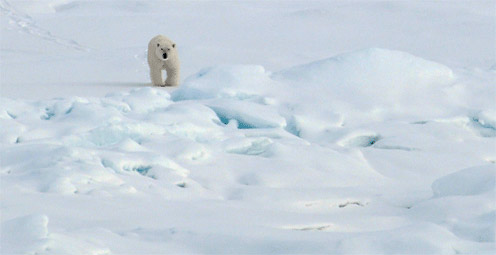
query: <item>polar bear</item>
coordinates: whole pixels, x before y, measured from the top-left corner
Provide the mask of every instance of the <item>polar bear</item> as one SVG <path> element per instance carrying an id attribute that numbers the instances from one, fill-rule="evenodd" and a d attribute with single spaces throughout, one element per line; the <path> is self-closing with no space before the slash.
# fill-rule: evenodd
<path id="1" fill-rule="evenodd" d="M 166 37 L 162 35 L 158 35 L 151 39 L 148 45 L 148 62 L 150 69 L 150 73 L 152 84 L 156 86 L 178 86 L 180 77 L 180 64 L 178 56 L 176 44 L 172 41 Z M 166 69 L 167 76 L 165 82 L 163 81 L 162 76 L 162 70 Z"/>

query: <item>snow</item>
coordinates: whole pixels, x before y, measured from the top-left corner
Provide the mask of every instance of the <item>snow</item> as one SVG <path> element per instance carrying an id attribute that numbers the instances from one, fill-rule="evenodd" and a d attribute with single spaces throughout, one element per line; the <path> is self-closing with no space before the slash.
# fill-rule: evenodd
<path id="1" fill-rule="evenodd" d="M 415 1 L 241 2 L 75 1 L 71 0 L 2 1 L 0 101 L 1 254 L 47 254 L 282 253 L 329 254 L 492 254 L 496 252 L 496 81 L 494 45 L 495 1 L 419 2 Z M 150 87 L 145 53 L 148 39 L 161 32 L 177 41 L 183 69 L 182 84 L 177 88 Z"/>
<path id="2" fill-rule="evenodd" d="M 475 195 L 487 192 L 492 192 L 495 188 L 495 181 L 496 173 L 493 168 L 487 166 L 479 167 L 464 169 L 452 174 L 443 177 L 437 180 L 433 184 L 433 189 L 435 197 L 444 196 L 454 196 L 458 195 L 460 196 Z"/>

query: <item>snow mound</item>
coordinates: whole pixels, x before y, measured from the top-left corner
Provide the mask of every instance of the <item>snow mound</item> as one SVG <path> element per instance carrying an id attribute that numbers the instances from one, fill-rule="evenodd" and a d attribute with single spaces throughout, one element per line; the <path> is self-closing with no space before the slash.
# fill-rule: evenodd
<path id="1" fill-rule="evenodd" d="M 43 214 L 33 214 L 8 220 L 1 223 L 2 235 L 1 243 L 2 249 L 2 254 L 73 254 L 77 253 L 103 255 L 110 254 L 110 250 L 92 242 L 82 240 L 59 233 L 50 232 L 48 228 L 49 220 L 48 216 Z"/>
<path id="2" fill-rule="evenodd" d="M 327 142 L 337 138 L 329 136 L 329 131 L 337 128 L 359 126 L 371 121 L 378 122 L 393 119 L 412 121 L 431 119 L 453 114 L 459 114 L 460 108 L 450 95 L 454 93 L 451 87 L 456 78 L 451 69 L 443 65 L 417 57 L 405 52 L 373 48 L 345 54 L 280 71 L 273 74 L 258 66 L 222 66 L 207 68 L 187 79 L 181 87 L 172 92 L 171 99 L 176 102 L 186 100 L 207 100 L 225 125 L 233 118 L 241 127 L 283 127 L 292 134 L 313 141 Z M 218 106 L 227 105 L 224 100 L 231 100 L 228 108 Z"/>
<path id="3" fill-rule="evenodd" d="M 258 98 L 260 92 L 266 91 L 271 81 L 269 74 L 262 66 L 238 65 L 225 65 L 213 67 L 203 69 L 196 74 L 186 79 L 179 89 L 175 90 L 172 94 L 172 98 L 174 101 L 194 99 L 223 98 L 227 98 L 241 100 L 248 100 Z"/>
<path id="4" fill-rule="evenodd" d="M 492 165 L 475 167 L 461 170 L 443 177 L 437 180 L 431 185 L 435 196 L 439 197 L 442 196 L 462 196 L 475 195 L 487 192 L 496 192 L 496 166 Z"/>
<path id="5" fill-rule="evenodd" d="M 306 118 L 320 126 L 332 126 L 362 122 L 364 118 L 378 121 L 395 117 L 430 118 L 450 112 L 449 106 L 452 106 L 446 96 L 450 93 L 449 86 L 456 80 L 452 70 L 440 64 L 420 58 L 404 52 L 373 48 L 345 54 L 280 71 L 273 74 L 266 72 L 261 66 L 222 66 L 205 69 L 185 81 L 182 87 L 172 93 L 172 100 L 177 101 L 181 100 L 225 98 L 255 102 L 260 104 L 286 106 L 283 113 L 290 117 L 291 113 L 319 108 L 327 109 L 326 117 L 311 113 Z"/>
<path id="6" fill-rule="evenodd" d="M 4 237 L 10 242 L 4 242 L 7 244 L 11 244 L 12 241 L 27 242 L 27 243 L 42 239 L 47 238 L 48 234 L 48 228 L 47 230 L 48 221 L 48 217 L 45 215 L 36 215 L 30 215 L 9 220 L 2 223 L 2 233 L 9 233 Z"/>
<path id="7" fill-rule="evenodd" d="M 299 89 L 307 88 L 315 94 L 322 95 L 322 99 L 317 101 L 341 112 L 349 113 L 349 108 L 364 112 L 384 119 L 406 115 L 425 116 L 444 113 L 442 102 L 446 92 L 445 87 L 454 82 L 455 76 L 450 68 L 437 63 L 420 58 L 405 52 L 373 48 L 345 54 L 280 71 L 273 75 L 274 79 L 289 83 Z"/>
<path id="8" fill-rule="evenodd" d="M 318 83 L 336 88 L 341 87 L 349 87 L 356 89 L 365 90 L 365 94 L 375 91 L 387 92 L 391 90 L 395 93 L 411 86 L 415 88 L 420 88 L 426 86 L 444 84 L 452 82 L 454 75 L 451 69 L 441 64 L 426 60 L 415 56 L 405 52 L 376 48 L 372 48 L 359 51 L 348 53 L 298 66 L 275 73 L 273 77 L 291 80 L 302 81 L 312 83 Z"/>

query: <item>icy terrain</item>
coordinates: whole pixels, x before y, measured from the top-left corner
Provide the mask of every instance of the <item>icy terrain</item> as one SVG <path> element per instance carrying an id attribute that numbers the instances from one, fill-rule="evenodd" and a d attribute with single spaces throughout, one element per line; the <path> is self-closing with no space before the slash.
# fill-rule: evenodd
<path id="1" fill-rule="evenodd" d="M 421 254 L 495 254 L 496 198 L 496 115 L 495 2 L 408 2 L 342 1 L 320 2 L 247 2 L 75 1 L 69 0 L 1 1 L 1 96 L 0 100 L 1 254 L 125 254 L 216 253 Z M 153 88 L 149 84 L 146 50 L 148 39 L 162 32 L 177 41 L 183 69 L 183 84 L 177 88 Z"/>

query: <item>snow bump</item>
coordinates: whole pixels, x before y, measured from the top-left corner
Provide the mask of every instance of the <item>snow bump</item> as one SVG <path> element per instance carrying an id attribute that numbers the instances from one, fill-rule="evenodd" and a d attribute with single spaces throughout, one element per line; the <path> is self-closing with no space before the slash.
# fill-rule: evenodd
<path id="1" fill-rule="evenodd" d="M 496 166 L 492 165 L 488 165 L 486 166 L 482 166 L 467 168 L 445 176 L 436 180 L 432 185 L 433 192 L 436 197 L 447 196 L 465 196 L 476 195 L 488 192 L 496 192 Z"/>

